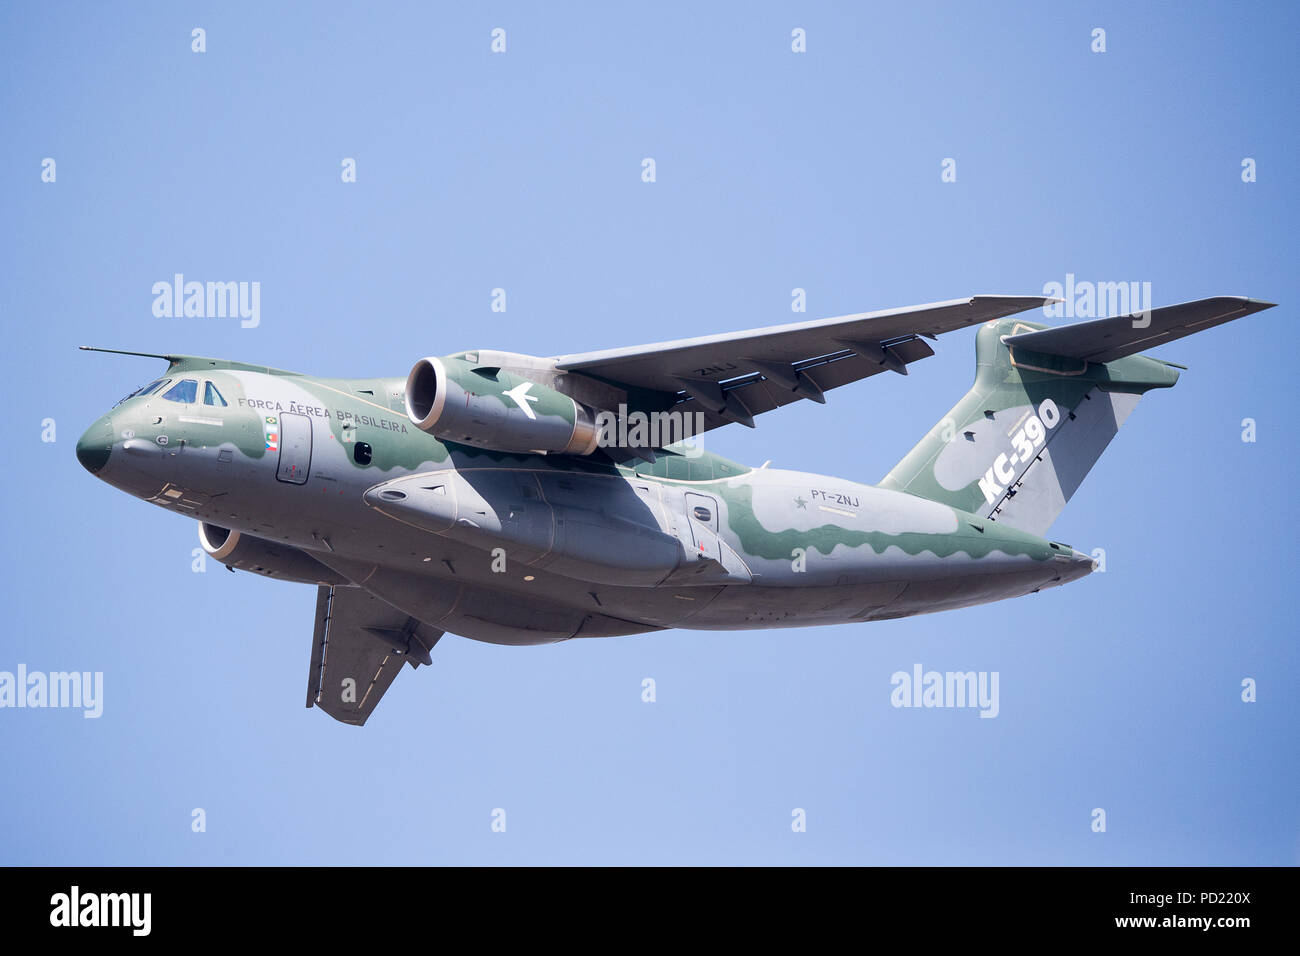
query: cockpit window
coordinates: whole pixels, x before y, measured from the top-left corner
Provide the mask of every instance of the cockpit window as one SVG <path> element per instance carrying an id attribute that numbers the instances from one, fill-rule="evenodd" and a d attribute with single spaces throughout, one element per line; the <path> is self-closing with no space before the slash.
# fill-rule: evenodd
<path id="1" fill-rule="evenodd" d="M 227 403 L 211 381 L 205 381 L 204 400 L 204 405 L 226 407 Z"/>
<path id="2" fill-rule="evenodd" d="M 121 399 L 114 406 L 114 408 L 135 397 L 151 394 L 171 380 L 164 377 L 164 379 L 155 380 L 137 389 Z"/>
<path id="3" fill-rule="evenodd" d="M 161 396 L 164 400 L 192 404 L 196 401 L 198 384 L 196 380 L 186 379 L 178 383 Z"/>

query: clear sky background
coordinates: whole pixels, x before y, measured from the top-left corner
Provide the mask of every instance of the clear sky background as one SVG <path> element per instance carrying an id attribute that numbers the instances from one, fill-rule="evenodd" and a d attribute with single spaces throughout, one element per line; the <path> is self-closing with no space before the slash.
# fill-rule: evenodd
<path id="1" fill-rule="evenodd" d="M 0 710 L 0 863 L 1294 864 L 1300 860 L 1300 664 L 1296 623 L 1297 487 L 1297 6 L 1290 4 L 640 4 L 588 13 L 563 5 L 25 3 L 0 7 L 0 198 L 7 462 L 1 473 L 5 607 L 0 669 L 104 671 L 104 712 Z M 783 631 L 685 632 L 512 649 L 445 637 L 430 668 L 404 672 L 363 730 L 303 708 L 315 589 L 191 566 L 195 526 L 94 480 L 73 456 L 80 431 L 162 363 L 76 352 L 77 345 L 216 355 L 335 376 L 404 375 L 416 358 L 481 346 L 553 355 L 988 293 L 1035 294 L 1070 273 L 1085 281 L 1150 281 L 1156 305 L 1230 293 L 1278 301 L 1278 308 L 1164 347 L 1155 354 L 1190 367 L 1176 388 L 1147 396 L 1050 534 L 1108 559 L 1106 574 L 1017 601 L 900 621 Z M 709 448 L 735 459 L 877 482 L 971 384 L 974 329 L 951 334 L 906 378 L 887 374 L 710 437 Z M 890 675 L 919 663 L 927 669 L 999 671 L 1002 712 L 892 709 Z M 179 271 L 194 280 L 261 281 L 261 322 L 153 317 L 151 285 Z M 807 314 L 791 314 L 792 288 L 807 289 Z M 507 53 L 490 52 L 492 28 L 506 29 Z M 642 678 L 657 680 L 658 702 L 641 702 Z M 191 53 L 192 28 L 206 29 L 207 53 Z M 358 182 L 341 183 L 343 158 L 356 158 Z M 507 810 L 507 832 L 490 832 L 492 809 Z M 791 52 L 793 28 L 807 30 L 807 53 Z M 641 182 L 642 158 L 656 159 L 657 182 Z M 945 157 L 957 160 L 957 182 L 939 181 Z M 507 312 L 489 310 L 495 287 L 507 289 Z M 807 811 L 807 833 L 791 832 L 792 809 Z M 1245 677 L 1258 681 L 1258 702 L 1240 700 Z M 1256 159 L 1258 182 L 1241 181 L 1243 158 Z M 41 442 L 42 419 L 57 421 L 57 442 Z M 56 159 L 57 182 L 41 182 L 43 158 Z M 1106 53 L 1090 51 L 1094 27 L 1106 29 Z M 1242 442 L 1242 419 L 1257 420 L 1257 442 Z M 1095 807 L 1107 810 L 1107 832 L 1091 832 Z M 192 809 L 206 811 L 207 832 L 191 832 Z"/>

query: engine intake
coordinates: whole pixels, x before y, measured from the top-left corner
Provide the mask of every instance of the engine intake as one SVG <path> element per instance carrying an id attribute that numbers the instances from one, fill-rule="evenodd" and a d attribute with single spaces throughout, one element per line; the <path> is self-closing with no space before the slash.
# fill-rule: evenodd
<path id="1" fill-rule="evenodd" d="M 422 430 L 441 439 L 504 452 L 589 455 L 596 450 L 599 439 L 595 411 L 560 392 L 497 367 L 478 365 L 453 357 L 419 359 L 408 375 L 406 386 L 406 411 L 412 423 Z"/>
<path id="2" fill-rule="evenodd" d="M 280 580 L 327 585 L 346 585 L 348 581 L 301 550 L 288 545 L 279 544 L 204 522 L 199 524 L 199 542 L 208 556 L 229 567 L 260 574 Z"/>

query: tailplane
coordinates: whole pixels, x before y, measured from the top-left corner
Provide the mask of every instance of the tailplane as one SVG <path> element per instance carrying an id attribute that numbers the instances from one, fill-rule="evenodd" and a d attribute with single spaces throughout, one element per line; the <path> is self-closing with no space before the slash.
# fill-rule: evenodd
<path id="1" fill-rule="evenodd" d="M 1013 318 L 992 321 L 979 328 L 976 341 L 977 371 L 973 388 L 887 475 L 880 486 L 914 494 L 1039 535 L 1047 531 L 1144 394 L 1151 389 L 1172 387 L 1178 380 L 1177 367 L 1137 352 L 1272 306 L 1270 302 L 1234 297 L 1219 297 L 1055 329 Z"/>

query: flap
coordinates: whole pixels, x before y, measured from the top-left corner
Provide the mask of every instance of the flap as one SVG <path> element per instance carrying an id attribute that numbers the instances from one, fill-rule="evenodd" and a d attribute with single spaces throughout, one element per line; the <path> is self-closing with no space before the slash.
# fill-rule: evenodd
<path id="1" fill-rule="evenodd" d="M 1039 296 L 977 296 L 970 298 L 610 350 L 558 356 L 553 361 L 560 370 L 594 377 L 628 390 L 630 409 L 703 412 L 706 430 L 734 421 L 753 426 L 753 416 L 804 398 L 822 402 L 825 391 L 889 370 L 905 374 L 907 365 L 933 354 L 933 350 L 920 339 L 1039 307 L 1053 300 Z"/>

